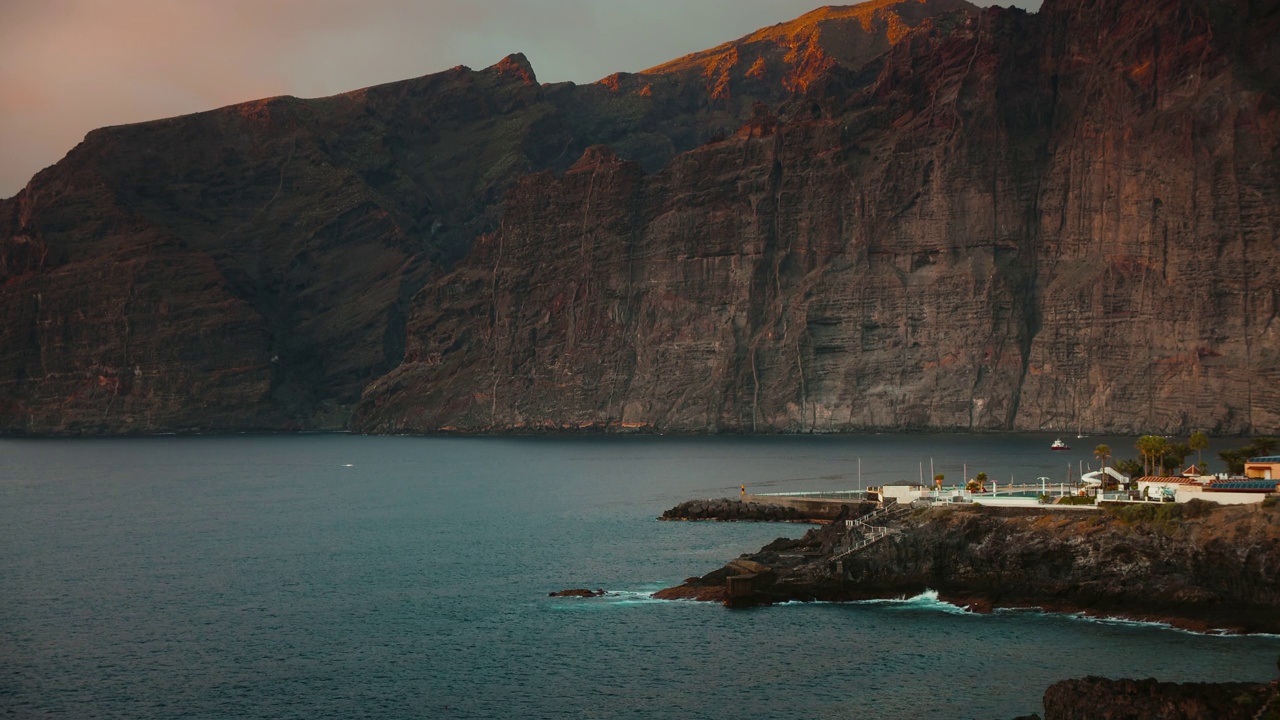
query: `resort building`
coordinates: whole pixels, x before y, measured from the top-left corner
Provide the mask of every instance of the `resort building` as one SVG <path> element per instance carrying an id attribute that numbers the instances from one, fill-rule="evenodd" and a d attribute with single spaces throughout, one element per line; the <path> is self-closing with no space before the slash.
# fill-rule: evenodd
<path id="1" fill-rule="evenodd" d="M 1145 499 L 1169 501 L 1183 503 L 1195 498 L 1224 505 L 1260 503 L 1269 494 L 1280 492 L 1280 480 L 1238 478 L 1232 479 L 1223 479 L 1212 476 L 1188 477 L 1155 477 L 1150 476 L 1137 479 L 1138 493 Z"/>
<path id="2" fill-rule="evenodd" d="M 1254 479 L 1275 479 L 1280 480 L 1280 455 L 1254 457 L 1246 461 L 1244 471 L 1244 477 Z"/>
<path id="3" fill-rule="evenodd" d="M 1187 496 L 1193 486 L 1196 492 L 1203 487 L 1204 483 L 1198 477 L 1174 476 L 1145 476 L 1136 479 L 1135 483 L 1140 497 L 1144 499 L 1185 502 L 1188 497 L 1179 497 L 1179 490 L 1183 488 L 1182 495 Z"/>

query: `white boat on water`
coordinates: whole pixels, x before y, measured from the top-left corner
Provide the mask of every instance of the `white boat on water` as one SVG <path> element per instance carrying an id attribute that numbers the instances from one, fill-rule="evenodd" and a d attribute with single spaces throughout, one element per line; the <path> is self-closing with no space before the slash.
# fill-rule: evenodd
<path id="1" fill-rule="evenodd" d="M 1065 443 L 1060 439 L 1057 439 L 1051 444 L 1050 449 L 1053 450 L 1070 450 L 1070 446 Z"/>

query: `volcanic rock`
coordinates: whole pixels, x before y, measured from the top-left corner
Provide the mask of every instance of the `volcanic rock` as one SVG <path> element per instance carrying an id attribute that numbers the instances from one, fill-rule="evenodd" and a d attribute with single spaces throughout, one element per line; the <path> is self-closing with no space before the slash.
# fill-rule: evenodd
<path id="1" fill-rule="evenodd" d="M 549 597 L 575 597 L 586 598 L 601 597 L 609 594 L 603 589 L 592 590 L 584 588 L 577 588 L 575 589 L 566 589 L 549 593 Z"/>

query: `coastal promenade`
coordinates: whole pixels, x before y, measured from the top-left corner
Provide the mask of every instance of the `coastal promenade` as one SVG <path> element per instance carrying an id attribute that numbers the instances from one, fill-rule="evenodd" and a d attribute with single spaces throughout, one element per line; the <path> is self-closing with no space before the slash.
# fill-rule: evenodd
<path id="1" fill-rule="evenodd" d="M 835 517 L 844 506 L 856 507 L 865 503 L 910 505 L 917 504 L 934 506 L 971 504 L 993 507 L 1037 508 L 1047 510 L 1097 511 L 1098 505 L 1056 505 L 1057 500 L 1072 495 L 1072 488 L 1064 485 L 1051 486 L 1047 484 L 1023 484 L 994 487 L 986 492 L 970 492 L 960 488 L 944 488 L 940 490 L 928 490 L 917 486 L 893 485 L 846 491 L 809 491 L 774 493 L 743 493 L 740 499 L 744 502 L 795 508 L 813 517 Z M 1051 502 L 1041 502 L 1041 496 L 1048 498 Z"/>

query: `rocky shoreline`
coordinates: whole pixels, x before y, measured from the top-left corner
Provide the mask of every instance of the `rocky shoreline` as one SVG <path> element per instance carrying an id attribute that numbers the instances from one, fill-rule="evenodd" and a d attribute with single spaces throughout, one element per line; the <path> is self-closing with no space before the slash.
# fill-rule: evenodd
<path id="1" fill-rule="evenodd" d="M 1044 509 L 946 508 L 909 512 L 865 521 L 866 511 L 843 511 L 836 522 L 811 530 L 798 539 L 781 538 L 714 571 L 658 592 L 654 597 L 722 602 L 735 607 L 799 600 L 844 601 L 912 596 L 931 589 L 943 600 L 982 613 L 998 608 L 1029 608 L 1161 622 L 1196 631 L 1280 632 L 1280 508 L 1206 506 L 1181 509 L 1187 515 L 1173 520 L 1153 507 L 1085 514 Z"/>

